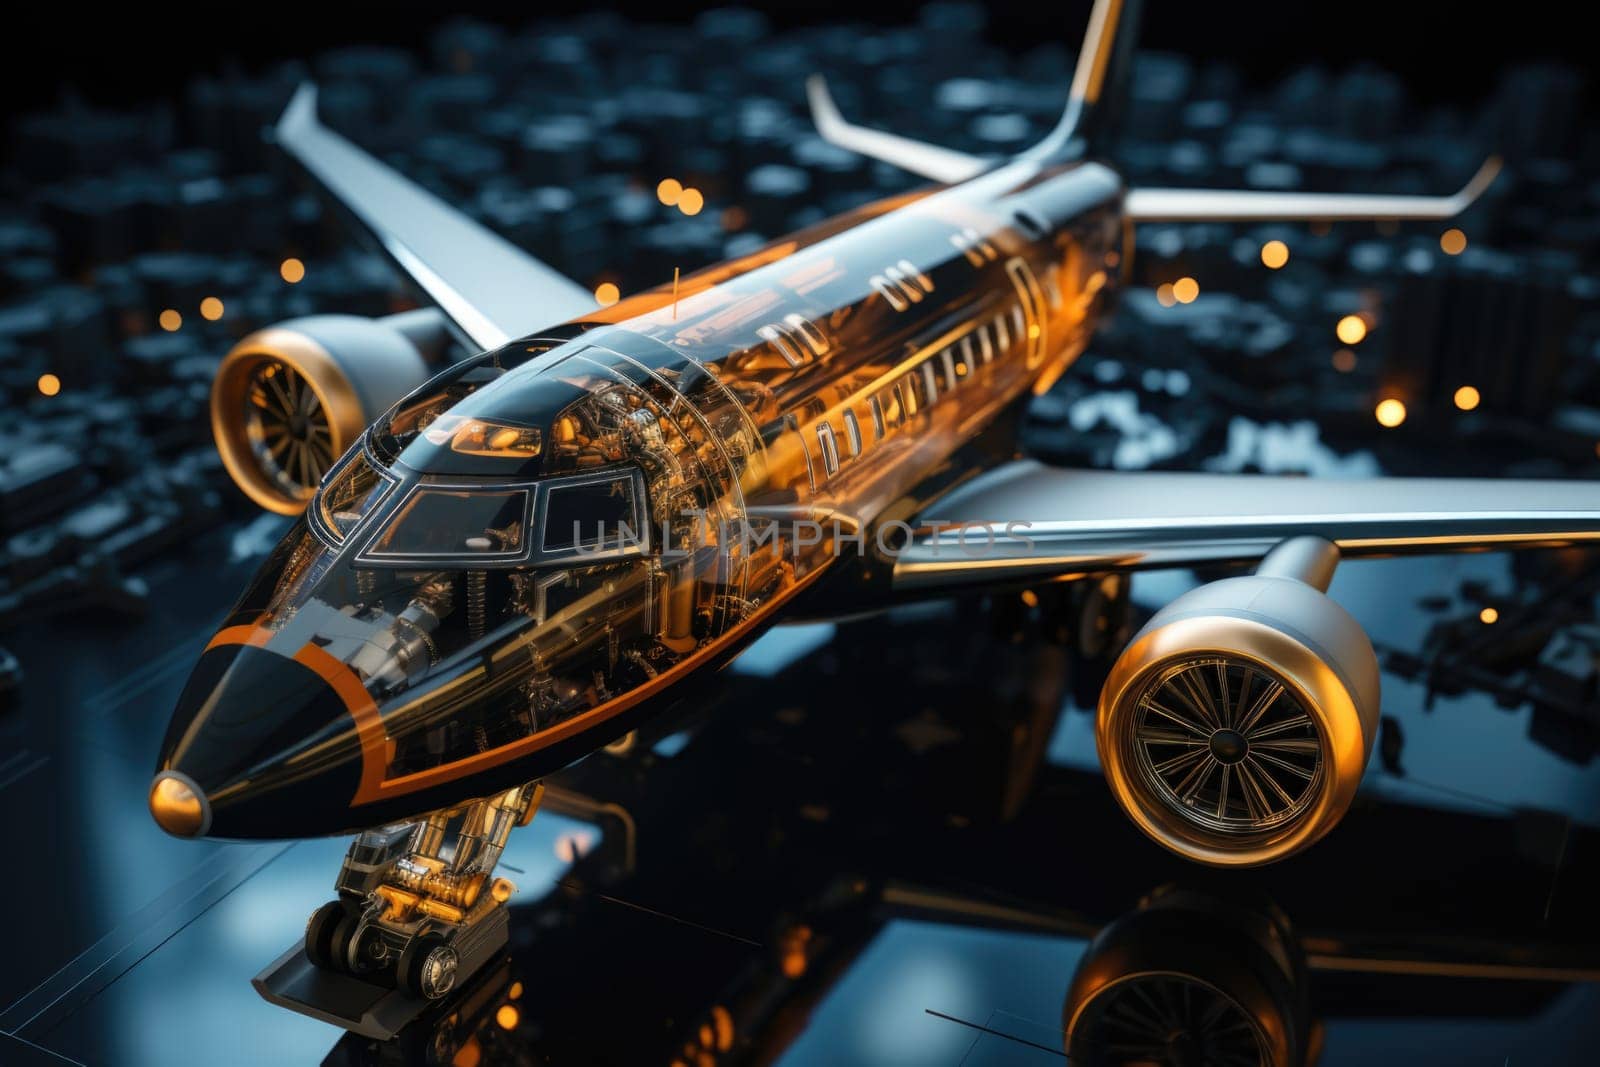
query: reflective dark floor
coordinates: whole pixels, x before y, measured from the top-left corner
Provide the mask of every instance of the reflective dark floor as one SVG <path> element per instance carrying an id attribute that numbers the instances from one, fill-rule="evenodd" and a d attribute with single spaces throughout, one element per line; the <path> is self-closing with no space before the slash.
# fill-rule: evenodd
<path id="1" fill-rule="evenodd" d="M 144 627 L 108 626 L 87 643 L 77 622 L 71 648 L 95 650 L 0 721 L 7 744 L 0 798 L 11 860 L 3 888 L 11 952 L 0 978 L 0 1062 L 108 1064 L 699 1063 L 1024 1064 L 1062 1062 L 1072 1024 L 1074 1062 L 1255 1063 L 1587 1063 L 1600 1023 L 1599 769 L 1561 759 L 1527 737 L 1528 717 L 1471 694 L 1429 700 L 1418 685 L 1386 675 L 1387 763 L 1376 755 L 1362 799 L 1337 831 L 1305 855 L 1259 872 L 1203 873 L 1148 844 L 1116 811 L 1097 773 L 1089 718 L 1073 694 L 1093 691 L 1097 664 L 1050 626 L 1051 603 L 941 603 L 874 619 L 776 630 L 737 661 L 713 698 L 639 734 L 628 752 L 599 754 L 559 776 L 557 802 L 513 838 L 502 868 L 517 883 L 511 952 L 394 1042 L 380 1046 L 266 1004 L 249 980 L 300 935 L 307 914 L 330 895 L 344 840 L 247 845 L 173 841 L 156 830 L 141 804 L 160 730 L 197 647 L 271 530 L 266 522 L 203 543 L 195 559 L 151 571 L 153 615 Z M 1420 600 L 1471 583 L 1511 589 L 1510 562 L 1489 557 L 1348 565 L 1333 588 L 1381 644 L 1414 641 L 1442 604 Z M 1136 600 L 1157 604 L 1190 578 L 1146 577 L 1135 583 Z M 64 636 L 44 625 L 15 644 L 36 663 Z"/>

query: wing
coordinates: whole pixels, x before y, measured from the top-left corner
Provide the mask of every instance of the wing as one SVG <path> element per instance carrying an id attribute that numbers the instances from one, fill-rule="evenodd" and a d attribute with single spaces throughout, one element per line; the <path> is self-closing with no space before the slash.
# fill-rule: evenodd
<path id="1" fill-rule="evenodd" d="M 591 293 L 412 182 L 320 123 L 316 113 L 316 89 L 307 83 L 297 91 L 276 127 L 276 141 L 368 232 L 380 248 L 422 294 L 440 308 L 464 337 L 481 349 L 496 348 L 510 340 L 591 311 L 597 306 Z"/>
<path id="2" fill-rule="evenodd" d="M 1250 190 L 1171 189 L 1167 188 L 1130 189 L 1125 198 L 1125 212 L 1135 222 L 1164 221 L 1391 220 L 1445 220 L 1460 214 L 1486 190 L 1498 174 L 1502 162 L 1496 157 L 1489 157 L 1466 186 L 1453 195 L 1436 197 L 1395 195 L 1292 193 Z"/>
<path id="3" fill-rule="evenodd" d="M 894 588 L 925 591 L 1006 582 L 1026 582 L 1100 572 L 1254 562 L 1287 537 L 1311 533 L 1335 542 L 1345 557 L 1563 546 L 1600 541 L 1600 483 L 1496 479 L 1409 479 L 1337 480 L 1257 475 L 1068 470 L 1022 459 L 990 471 L 928 505 L 911 525 L 917 529 L 895 559 Z"/>

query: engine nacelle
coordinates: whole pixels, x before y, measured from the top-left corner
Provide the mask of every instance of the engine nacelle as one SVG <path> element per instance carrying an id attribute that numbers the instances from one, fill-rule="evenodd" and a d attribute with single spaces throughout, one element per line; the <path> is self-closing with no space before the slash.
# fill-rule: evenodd
<path id="1" fill-rule="evenodd" d="M 448 344 L 441 315 L 427 309 L 375 319 L 345 315 L 320 315 L 291 320 L 255 332 L 241 339 L 222 361 L 213 384 L 210 403 L 212 427 L 220 455 L 235 483 L 254 501 L 268 510 L 293 516 L 303 510 L 326 471 L 372 421 L 427 378 Z"/>
<path id="2" fill-rule="evenodd" d="M 1266 557 L 1255 575 L 1212 582 L 1180 597 L 1153 617 L 1118 658 L 1101 693 L 1096 727 L 1100 761 L 1117 801 L 1146 835 L 1184 857 L 1215 866 L 1250 866 L 1279 860 L 1312 844 L 1339 822 L 1356 792 L 1379 727 L 1379 670 L 1373 647 L 1355 619 L 1324 594 L 1339 556 L 1334 545 L 1308 536 L 1285 542 Z"/>

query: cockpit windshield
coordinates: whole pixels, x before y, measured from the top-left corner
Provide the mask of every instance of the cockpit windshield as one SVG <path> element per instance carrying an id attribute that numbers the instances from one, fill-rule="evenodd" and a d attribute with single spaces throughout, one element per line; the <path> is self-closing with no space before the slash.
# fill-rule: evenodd
<path id="1" fill-rule="evenodd" d="M 473 396 L 485 386 L 501 380 L 557 347 L 556 341 L 517 342 L 498 351 L 483 354 L 447 369 L 380 417 L 369 432 L 373 452 L 384 464 L 403 458 L 412 468 L 466 475 L 498 474 L 515 468 L 527 473 L 530 463 L 536 463 L 546 446 L 540 423 L 519 417 L 501 410 L 475 410 Z M 491 400 L 489 408 L 500 407 Z"/>
<path id="2" fill-rule="evenodd" d="M 446 559 L 460 559 L 467 563 L 512 562 L 526 558 L 526 530 L 532 497 L 531 489 L 466 486 L 450 487 L 418 484 L 367 545 L 362 556 L 376 562 L 388 561 L 424 563 Z"/>

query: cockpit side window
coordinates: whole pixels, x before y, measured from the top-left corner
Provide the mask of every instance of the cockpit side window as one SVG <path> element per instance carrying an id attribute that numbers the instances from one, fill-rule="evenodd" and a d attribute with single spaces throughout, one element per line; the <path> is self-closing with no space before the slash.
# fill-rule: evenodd
<path id="1" fill-rule="evenodd" d="M 598 557 L 611 558 L 642 553 L 649 541 L 641 478 L 635 470 L 600 475 L 586 476 L 547 483 L 541 494 L 540 517 L 542 531 L 539 546 L 540 560 L 548 562 L 570 557 L 587 562 Z"/>
<path id="2" fill-rule="evenodd" d="M 377 507 L 396 482 L 393 477 L 373 464 L 366 454 L 362 443 L 358 443 L 333 471 L 316 496 L 312 510 L 313 526 L 322 537 L 336 546 Z"/>

